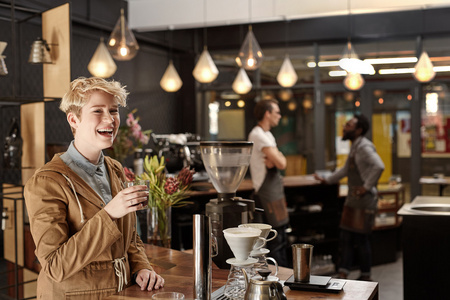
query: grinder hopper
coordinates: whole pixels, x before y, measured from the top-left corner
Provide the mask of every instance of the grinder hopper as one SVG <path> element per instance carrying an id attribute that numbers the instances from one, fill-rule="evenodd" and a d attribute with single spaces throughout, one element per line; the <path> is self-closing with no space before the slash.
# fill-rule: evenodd
<path id="1" fill-rule="evenodd" d="M 217 237 L 218 255 L 212 260 L 221 268 L 227 268 L 226 260 L 233 257 L 233 253 L 224 239 L 223 230 L 232 227 L 236 227 L 240 224 L 252 222 L 255 208 L 254 201 L 236 197 L 236 191 L 244 178 L 249 166 L 253 146 L 253 142 L 200 142 L 200 147 L 203 163 L 211 181 L 218 193 L 217 199 L 211 199 L 206 205 L 205 214 L 211 218 L 212 232 Z"/>

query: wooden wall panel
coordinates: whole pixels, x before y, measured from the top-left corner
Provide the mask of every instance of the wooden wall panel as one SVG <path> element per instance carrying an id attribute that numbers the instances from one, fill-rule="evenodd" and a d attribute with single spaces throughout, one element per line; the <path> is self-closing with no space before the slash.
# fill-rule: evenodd
<path id="1" fill-rule="evenodd" d="M 42 14 L 42 37 L 50 44 L 50 51 L 53 62 L 52 64 L 46 64 L 43 66 L 44 90 L 44 97 L 52 97 L 61 98 L 65 93 L 68 90 L 71 79 L 71 65 L 70 50 L 71 36 L 70 31 L 71 27 L 70 12 L 70 7 L 69 2 L 63 5 L 47 11 Z"/>
<path id="2" fill-rule="evenodd" d="M 41 103 L 25 104 L 21 106 L 21 132 L 23 140 L 23 147 L 22 166 L 24 167 L 22 170 L 22 183 L 25 184 L 28 179 L 34 174 L 35 170 L 45 164 L 45 105 L 42 101 Z"/>

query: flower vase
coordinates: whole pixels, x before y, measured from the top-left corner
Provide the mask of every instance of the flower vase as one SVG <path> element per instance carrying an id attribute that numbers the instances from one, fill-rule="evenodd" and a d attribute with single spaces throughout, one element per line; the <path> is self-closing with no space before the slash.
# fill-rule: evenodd
<path id="1" fill-rule="evenodd" d="M 150 244 L 167 248 L 171 248 L 171 206 L 167 207 L 149 206 L 149 208 L 147 211 L 147 223 L 148 227 L 147 238 L 147 243 Z"/>

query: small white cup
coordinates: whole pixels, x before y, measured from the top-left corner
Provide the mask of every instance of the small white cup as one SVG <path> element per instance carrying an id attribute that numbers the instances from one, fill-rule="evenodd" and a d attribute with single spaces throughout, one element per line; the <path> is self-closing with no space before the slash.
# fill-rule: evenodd
<path id="1" fill-rule="evenodd" d="M 266 243 L 267 242 L 271 241 L 276 238 L 278 234 L 276 230 L 272 229 L 272 226 L 268 224 L 260 223 L 247 223 L 245 224 L 241 224 L 237 226 L 240 228 L 253 228 L 260 229 L 261 233 L 260 237 L 264 238 Z M 260 242 L 258 241 L 259 242 L 255 244 L 256 248 L 260 246 Z M 275 235 L 271 236 L 273 237 L 267 238 L 271 232 Z M 255 247 L 254 250 L 256 250 Z"/>
<path id="2" fill-rule="evenodd" d="M 224 236 L 237 261 L 241 262 L 247 260 L 252 250 L 255 250 L 254 246 L 258 240 L 262 240 L 262 245 L 257 247 L 256 249 L 262 248 L 265 244 L 265 239 L 261 237 L 261 230 L 259 229 L 249 227 L 245 228 L 234 227 L 223 230 Z"/>

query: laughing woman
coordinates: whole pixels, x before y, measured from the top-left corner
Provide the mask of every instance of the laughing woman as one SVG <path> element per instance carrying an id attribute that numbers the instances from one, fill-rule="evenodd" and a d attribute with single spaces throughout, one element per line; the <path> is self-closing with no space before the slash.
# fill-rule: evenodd
<path id="1" fill-rule="evenodd" d="M 32 235 L 36 246 L 36 255 L 42 266 L 38 279 L 37 299 L 99 299 L 116 292 L 135 282 L 144 290 L 158 289 L 164 286 L 164 279 L 154 272 L 145 254 L 142 242 L 136 232 L 136 211 L 144 207 L 148 197 L 148 191 L 143 190 L 146 186 L 135 186 L 123 189 L 121 183 L 126 180 L 123 169 L 119 162 L 103 155 L 102 150 L 111 147 L 120 125 L 119 106 L 126 106 L 127 91 L 118 82 L 95 78 L 78 78 L 71 83 L 70 88 L 61 101 L 60 109 L 65 113 L 69 124 L 74 135 L 74 139 L 65 153 L 55 155 L 51 161 L 37 171 L 25 186 L 25 199 L 30 221 Z"/>

